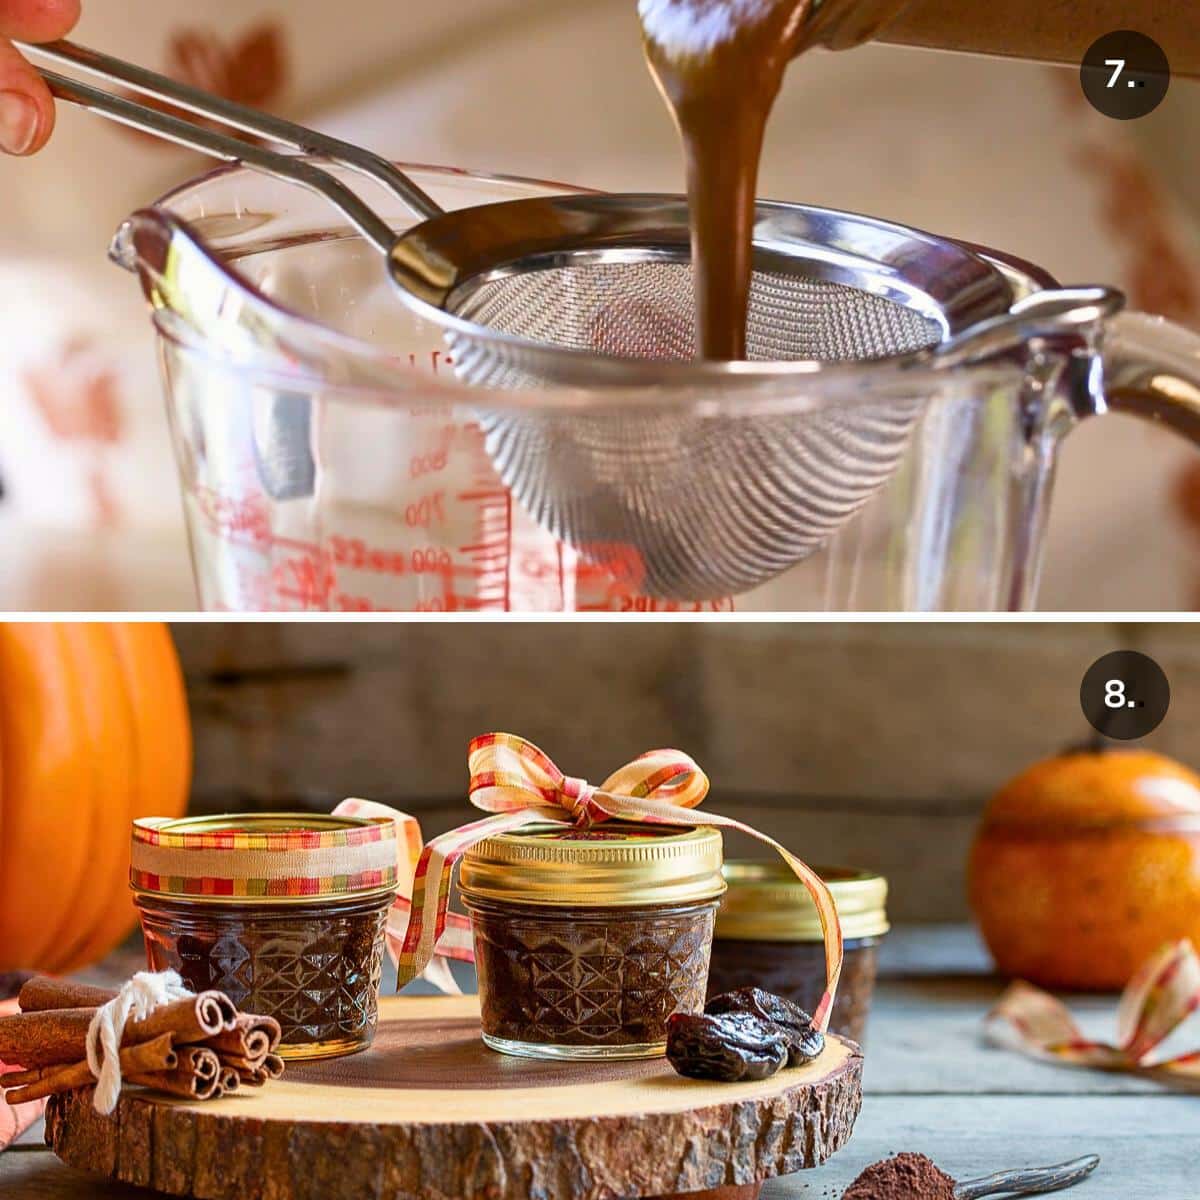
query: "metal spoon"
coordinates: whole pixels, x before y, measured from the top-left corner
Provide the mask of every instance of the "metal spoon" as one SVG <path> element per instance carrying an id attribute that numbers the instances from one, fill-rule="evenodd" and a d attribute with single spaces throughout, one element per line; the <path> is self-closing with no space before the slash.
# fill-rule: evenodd
<path id="1" fill-rule="evenodd" d="M 1092 1154 L 1050 1167 L 1015 1169 L 957 1183 L 954 1190 L 955 1200 L 975 1200 L 980 1197 L 993 1196 L 1016 1196 L 1046 1193 L 1071 1187 L 1091 1174 L 1100 1162 L 1099 1156 Z"/>

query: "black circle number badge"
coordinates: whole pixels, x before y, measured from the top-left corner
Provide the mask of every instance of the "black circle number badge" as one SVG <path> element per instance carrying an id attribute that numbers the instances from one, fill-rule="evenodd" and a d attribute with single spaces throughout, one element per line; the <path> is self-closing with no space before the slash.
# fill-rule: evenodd
<path id="1" fill-rule="evenodd" d="M 1153 731 L 1165 717 L 1170 703 L 1170 687 L 1163 669 L 1150 657 L 1135 651 L 1118 651 L 1104 655 L 1093 663 L 1084 675 L 1080 690 L 1080 703 L 1087 720 L 1101 734 L 1112 739 L 1127 740 L 1143 737 Z"/>
<path id="2" fill-rule="evenodd" d="M 1139 118 L 1152 112 L 1166 96 L 1170 80 L 1169 64 L 1165 52 L 1153 39 L 1144 34 L 1129 30 L 1120 30 L 1102 36 L 1091 45 L 1081 62 L 1080 81 L 1084 94 L 1093 107 L 1105 116 L 1122 120 Z"/>

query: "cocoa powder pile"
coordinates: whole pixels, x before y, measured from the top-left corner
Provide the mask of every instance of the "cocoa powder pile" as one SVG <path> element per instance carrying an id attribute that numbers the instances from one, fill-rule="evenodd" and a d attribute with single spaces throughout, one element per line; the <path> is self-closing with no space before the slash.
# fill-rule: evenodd
<path id="1" fill-rule="evenodd" d="M 842 1200 L 954 1200 L 955 1180 L 937 1167 L 933 1161 L 924 1155 L 912 1152 L 904 1152 L 867 1166 L 843 1194 Z"/>

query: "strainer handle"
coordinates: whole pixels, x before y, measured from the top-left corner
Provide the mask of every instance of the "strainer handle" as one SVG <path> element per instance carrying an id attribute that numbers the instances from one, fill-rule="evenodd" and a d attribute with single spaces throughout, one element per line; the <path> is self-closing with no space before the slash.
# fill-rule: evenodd
<path id="1" fill-rule="evenodd" d="M 442 209 L 399 168 L 369 150 L 236 103 L 102 53 L 63 40 L 37 44 L 17 43 L 23 51 L 75 67 L 111 83 L 117 83 L 167 102 L 194 115 L 311 156 L 319 156 L 371 178 L 403 202 L 417 216 L 425 220 L 442 214 Z M 333 203 L 385 254 L 395 239 L 391 229 L 354 192 L 308 158 L 285 155 L 211 129 L 195 121 L 176 116 L 40 67 L 39 71 L 54 94 L 108 118 L 225 161 L 239 161 L 252 168 L 318 191 Z"/>
<path id="2" fill-rule="evenodd" d="M 1110 318 L 1106 325 L 1103 345 L 1104 397 L 1109 410 L 1125 412 L 1167 425 L 1200 444 L 1200 336 L 1167 319 L 1140 312 L 1125 312 Z"/>

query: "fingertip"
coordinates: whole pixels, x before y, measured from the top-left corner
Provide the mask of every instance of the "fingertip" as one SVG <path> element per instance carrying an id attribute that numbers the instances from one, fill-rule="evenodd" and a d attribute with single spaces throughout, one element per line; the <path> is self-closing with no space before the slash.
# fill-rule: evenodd
<path id="1" fill-rule="evenodd" d="M 41 77 L 30 67 L 16 56 L 11 47 L 0 46 L 0 151 L 12 155 L 23 156 L 35 153 L 49 140 L 55 126 L 55 107 L 53 97 Z"/>
<path id="2" fill-rule="evenodd" d="M 0 36 L 28 42 L 43 42 L 65 37 L 79 20 L 81 9 L 81 0 L 6 0 L 0 7 Z"/>
<path id="3" fill-rule="evenodd" d="M 32 99 L 39 113 L 33 139 L 24 154 L 32 154 L 42 149 L 52 137 L 56 123 L 56 104 L 48 88 L 39 80 Z"/>
<path id="4" fill-rule="evenodd" d="M 36 40 L 54 40 L 66 37 L 78 22 L 81 15 L 81 0 L 47 0 L 45 20 L 47 24 L 44 36 Z"/>

